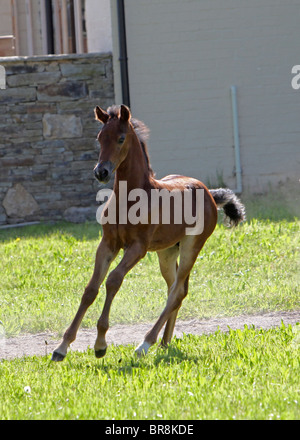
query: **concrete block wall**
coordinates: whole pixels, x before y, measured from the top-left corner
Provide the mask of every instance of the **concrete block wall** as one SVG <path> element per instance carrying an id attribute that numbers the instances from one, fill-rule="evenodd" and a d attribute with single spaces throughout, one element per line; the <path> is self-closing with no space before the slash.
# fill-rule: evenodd
<path id="1" fill-rule="evenodd" d="M 101 125 L 94 119 L 93 109 L 97 104 L 105 108 L 114 103 L 114 92 L 111 54 L 61 55 L 57 56 L 0 58 L 0 64 L 6 68 L 6 89 L 0 91 L 0 224 L 11 224 L 39 220 L 54 220 L 65 219 L 75 221 L 82 221 L 89 218 L 95 219 L 97 206 L 96 197 L 98 187 L 93 175 L 93 168 L 98 158 L 99 148 L 95 140 Z"/>

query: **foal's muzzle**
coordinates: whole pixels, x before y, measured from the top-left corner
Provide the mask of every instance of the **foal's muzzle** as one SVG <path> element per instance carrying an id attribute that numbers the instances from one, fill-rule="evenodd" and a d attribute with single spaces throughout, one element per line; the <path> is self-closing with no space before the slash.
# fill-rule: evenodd
<path id="1" fill-rule="evenodd" d="M 104 161 L 97 164 L 94 169 L 94 174 L 97 180 L 101 182 L 102 183 L 108 183 L 111 177 L 114 167 L 111 161 Z"/>

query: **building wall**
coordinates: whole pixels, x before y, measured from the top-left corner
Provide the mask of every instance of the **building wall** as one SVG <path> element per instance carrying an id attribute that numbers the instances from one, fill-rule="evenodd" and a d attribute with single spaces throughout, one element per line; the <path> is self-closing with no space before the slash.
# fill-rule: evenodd
<path id="1" fill-rule="evenodd" d="M 125 3 L 131 106 L 133 115 L 146 123 L 151 131 L 149 146 L 153 166 L 159 177 L 171 173 L 180 173 L 197 177 L 206 182 L 215 183 L 222 180 L 233 189 L 236 185 L 232 115 L 230 92 L 231 85 L 237 86 L 243 188 L 253 192 L 263 190 L 271 183 L 285 182 L 288 178 L 299 186 L 300 154 L 300 90 L 296 91 L 291 86 L 291 68 L 300 62 L 300 46 L 297 38 L 299 22 L 299 1 L 282 2 L 278 0 L 232 0 L 228 1 L 218 0 L 172 0 L 132 0 Z M 118 47 L 115 2 L 112 2 L 113 37 L 116 69 L 115 81 L 116 101 L 121 102 L 120 83 L 117 63 Z"/>
<path id="2" fill-rule="evenodd" d="M 18 46 L 20 52 L 16 55 L 24 56 L 29 56 L 28 43 L 28 24 L 26 14 L 26 3 L 24 0 L 20 1 L 16 0 L 15 5 L 16 3 L 17 25 L 18 37 L 16 43 Z M 41 0 L 31 0 L 31 4 L 32 22 L 31 31 L 33 35 L 33 55 L 43 55 L 43 46 L 41 30 L 42 23 L 41 22 Z M 9 35 L 13 35 L 12 11 L 11 4 L 11 0 L 1 0 L 0 5 L 0 36 Z"/>
<path id="3" fill-rule="evenodd" d="M 88 52 L 112 52 L 112 42 L 111 21 L 110 0 L 86 0 L 85 4 L 86 10 L 86 22 L 88 45 Z"/>
<path id="4" fill-rule="evenodd" d="M 101 125 L 95 121 L 93 110 L 96 105 L 108 106 L 114 103 L 114 96 L 111 54 L 86 54 L 37 57 L 22 57 L 0 58 L 0 64 L 6 68 L 6 90 L 0 90 L 0 224 L 11 224 L 39 220 L 64 219 L 74 221 L 82 221 L 87 218 L 96 219 L 96 195 L 99 188 L 93 175 L 93 169 L 99 154 L 99 145 L 94 141 Z"/>
<path id="5" fill-rule="evenodd" d="M 11 0 L 1 0 L 1 4 L 0 23 L 0 36 L 11 35 L 13 34 L 12 29 L 11 8 Z"/>
<path id="6" fill-rule="evenodd" d="M 110 11 L 110 0 L 85 0 L 85 22 L 87 34 L 88 53 L 112 52 L 111 20 Z M 42 32 L 42 27 L 45 26 L 42 22 L 43 10 L 42 5 L 45 0 L 30 0 L 32 23 L 29 28 L 28 14 L 26 14 L 26 4 L 25 0 L 20 1 L 16 0 L 16 8 L 18 27 L 18 35 L 19 53 L 16 55 L 25 56 L 30 55 L 29 51 L 28 36 L 28 32 L 30 28 L 33 38 L 33 55 L 45 55 L 45 51 L 43 48 L 43 40 L 44 36 Z M 11 5 L 11 0 L 1 0 L 0 5 L 0 35 L 9 35 L 13 34 Z M 55 4 L 62 6 L 62 1 Z"/>

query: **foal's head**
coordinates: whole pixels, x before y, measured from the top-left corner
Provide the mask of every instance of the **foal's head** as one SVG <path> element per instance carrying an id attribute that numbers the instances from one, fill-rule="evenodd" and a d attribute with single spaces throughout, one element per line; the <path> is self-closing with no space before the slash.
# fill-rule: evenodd
<path id="1" fill-rule="evenodd" d="M 96 119 L 104 124 L 97 138 L 101 146 L 98 163 L 94 169 L 95 176 L 100 182 L 107 183 L 110 179 L 113 172 L 117 170 L 120 165 L 125 159 L 128 153 L 130 147 L 134 141 L 140 144 L 143 154 L 149 175 L 154 176 L 149 159 L 146 143 L 148 137 L 149 131 L 144 123 L 136 119 L 131 118 L 131 112 L 127 106 L 122 105 L 120 106 L 110 106 L 106 112 L 98 106 L 94 110 Z"/>
<path id="2" fill-rule="evenodd" d="M 101 148 L 98 163 L 94 169 L 95 176 L 100 182 L 107 183 L 110 179 L 112 174 L 124 160 L 127 155 L 131 137 L 134 131 L 130 123 L 129 123 L 131 115 L 129 108 L 122 104 L 120 108 L 114 107 L 108 109 L 109 113 L 103 110 L 98 106 L 94 109 L 95 114 L 95 118 L 104 124 L 103 128 L 99 133 L 97 138 L 101 146 Z"/>

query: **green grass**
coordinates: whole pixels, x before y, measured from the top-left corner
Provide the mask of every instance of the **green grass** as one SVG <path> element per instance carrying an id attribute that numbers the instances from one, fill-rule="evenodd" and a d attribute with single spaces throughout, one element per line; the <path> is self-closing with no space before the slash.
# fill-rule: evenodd
<path id="1" fill-rule="evenodd" d="M 242 330 L 198 336 L 186 335 L 181 339 L 174 339 L 170 347 L 165 351 L 154 346 L 146 357 L 138 360 L 133 356 L 134 346 L 110 346 L 106 357 L 101 360 L 95 358 L 91 348 L 84 353 L 70 352 L 63 363 L 51 363 L 50 355 L 0 361 L 0 419 L 95 419 L 140 420 L 251 419 L 300 419 L 300 381 L 300 325 L 286 327 L 282 324 L 280 328 L 261 330 L 246 327 Z M 299 236 L 300 222 L 283 208 L 279 211 L 270 203 L 265 205 L 266 210 L 257 209 L 257 199 L 252 199 L 248 212 L 258 214 L 237 229 L 226 229 L 220 223 L 200 254 L 190 276 L 190 288 L 179 314 L 179 319 L 218 317 L 283 310 L 299 310 Z M 78 307 L 82 293 L 92 273 L 95 253 L 101 236 L 98 224 L 76 225 L 62 223 L 4 230 L 0 231 L 0 265 L 1 269 L 0 320 L 6 337 L 29 332 L 49 331 L 53 334 L 61 334 L 71 321 Z M 128 274 L 113 303 L 110 324 L 155 321 L 164 306 L 166 299 L 166 288 L 159 271 L 156 254 L 149 254 Z M 104 286 L 81 324 L 85 327 L 95 326 L 104 302 Z M 121 260 L 119 255 L 112 268 Z"/>
<path id="2" fill-rule="evenodd" d="M 270 311 L 299 309 L 299 236 L 300 222 L 295 220 L 274 222 L 254 219 L 235 229 L 228 229 L 219 224 L 202 250 L 191 273 L 189 293 L 179 313 L 179 319 L 206 318 L 217 316 L 229 316 Z M 95 254 L 100 238 L 100 231 L 98 225 L 91 224 L 79 225 L 59 224 L 50 226 L 46 225 L 0 231 L 0 257 L 1 277 L 0 318 L 8 336 L 26 332 L 50 331 L 61 334 L 73 317 L 78 307 L 82 293 L 92 273 Z M 111 324 L 145 322 L 155 320 L 164 307 L 166 299 L 166 287 L 159 270 L 156 253 L 149 253 L 126 277 L 112 305 Z M 94 326 L 100 314 L 104 301 L 105 289 L 102 285 L 97 299 L 88 312 L 82 323 L 84 327 Z M 121 253 L 111 267 L 113 267 L 121 260 Z"/>
<path id="3" fill-rule="evenodd" d="M 181 339 L 175 339 L 167 351 L 153 347 L 147 356 L 139 360 L 133 358 L 133 346 L 111 346 L 106 357 L 100 361 L 95 358 L 91 349 L 84 353 L 71 352 L 63 363 L 52 363 L 49 356 L 40 357 L 28 357 L 0 363 L 0 419 L 57 419 L 177 420 L 218 419 L 300 419 L 300 326 L 286 326 L 282 324 L 280 328 L 264 331 L 246 327 L 242 330 L 231 330 L 227 333 L 216 332 L 215 334 L 198 336 L 186 335 Z"/>

